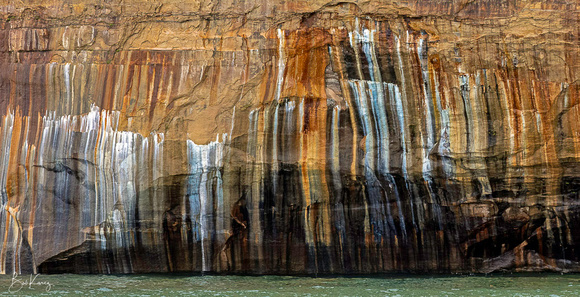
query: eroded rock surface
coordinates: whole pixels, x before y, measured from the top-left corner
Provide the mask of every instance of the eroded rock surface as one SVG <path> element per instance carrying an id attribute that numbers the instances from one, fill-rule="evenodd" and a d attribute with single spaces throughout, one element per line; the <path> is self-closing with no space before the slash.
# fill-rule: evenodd
<path id="1" fill-rule="evenodd" d="M 234 273 L 326 273 L 535 271 L 540 270 L 580 271 L 580 165 L 579 4 L 572 1 L 344 1 L 172 1 L 114 0 L 92 5 L 89 1 L 45 1 L 10 1 L 0 5 L 0 273 L 33 272 L 123 273 L 187 271 Z"/>

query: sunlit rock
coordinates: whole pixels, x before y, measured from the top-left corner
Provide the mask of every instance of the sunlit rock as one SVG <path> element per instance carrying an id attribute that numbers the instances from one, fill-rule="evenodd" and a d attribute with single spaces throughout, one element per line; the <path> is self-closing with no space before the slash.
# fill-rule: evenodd
<path id="1" fill-rule="evenodd" d="M 554 1 L 414 1 L 368 1 L 361 4 L 323 1 L 150 1 L 133 0 L 96 4 L 54 0 L 38 3 L 0 6 L 0 202 L 0 273 L 27 272 L 126 273 L 186 271 L 263 274 L 421 272 L 580 271 L 580 222 L 580 112 L 578 4 Z"/>

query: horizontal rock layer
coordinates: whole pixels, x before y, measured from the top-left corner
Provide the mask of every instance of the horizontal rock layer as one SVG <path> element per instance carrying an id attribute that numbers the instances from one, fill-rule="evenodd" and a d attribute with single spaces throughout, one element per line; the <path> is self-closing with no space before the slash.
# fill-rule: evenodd
<path id="1" fill-rule="evenodd" d="M 318 1 L 229 1 L 199 2 L 126 0 L 94 5 L 80 1 L 33 1 L 24 6 L 16 2 L 0 7 L 0 174 L 0 242 L 0 273 L 27 272 L 123 273 L 190 271 L 233 273 L 327 273 L 535 271 L 539 270 L 580 271 L 580 193 L 579 5 L 563 1 L 412 1 L 359 3 Z"/>

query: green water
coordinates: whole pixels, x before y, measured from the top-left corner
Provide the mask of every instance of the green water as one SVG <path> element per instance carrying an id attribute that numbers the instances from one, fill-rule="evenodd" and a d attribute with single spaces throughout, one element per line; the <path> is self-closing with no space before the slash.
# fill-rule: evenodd
<path id="1" fill-rule="evenodd" d="M 124 296 L 299 296 L 480 296 L 580 296 L 580 275 L 576 274 L 561 275 L 557 274 L 494 275 L 488 276 L 393 276 L 371 277 L 322 277 L 266 276 L 197 276 L 175 275 L 125 275 L 121 276 L 101 275 L 41 275 L 35 278 L 30 286 L 24 283 L 30 280 L 29 274 L 17 277 L 11 290 L 12 276 L 0 275 L 0 296 Z M 50 292 L 45 292 L 49 283 L 51 287 Z"/>

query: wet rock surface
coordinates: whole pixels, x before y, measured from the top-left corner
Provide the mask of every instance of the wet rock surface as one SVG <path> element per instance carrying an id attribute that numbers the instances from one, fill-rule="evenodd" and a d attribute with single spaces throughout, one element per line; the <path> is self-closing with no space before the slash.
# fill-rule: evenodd
<path id="1" fill-rule="evenodd" d="M 93 4 L 80 1 L 43 1 L 0 5 L 0 223 L 0 273 L 20 272 L 125 273 L 188 271 L 261 274 L 420 272 L 580 271 L 580 157 L 579 5 L 564 1 L 394 1 L 390 2 L 268 1 L 116 1 Z"/>

